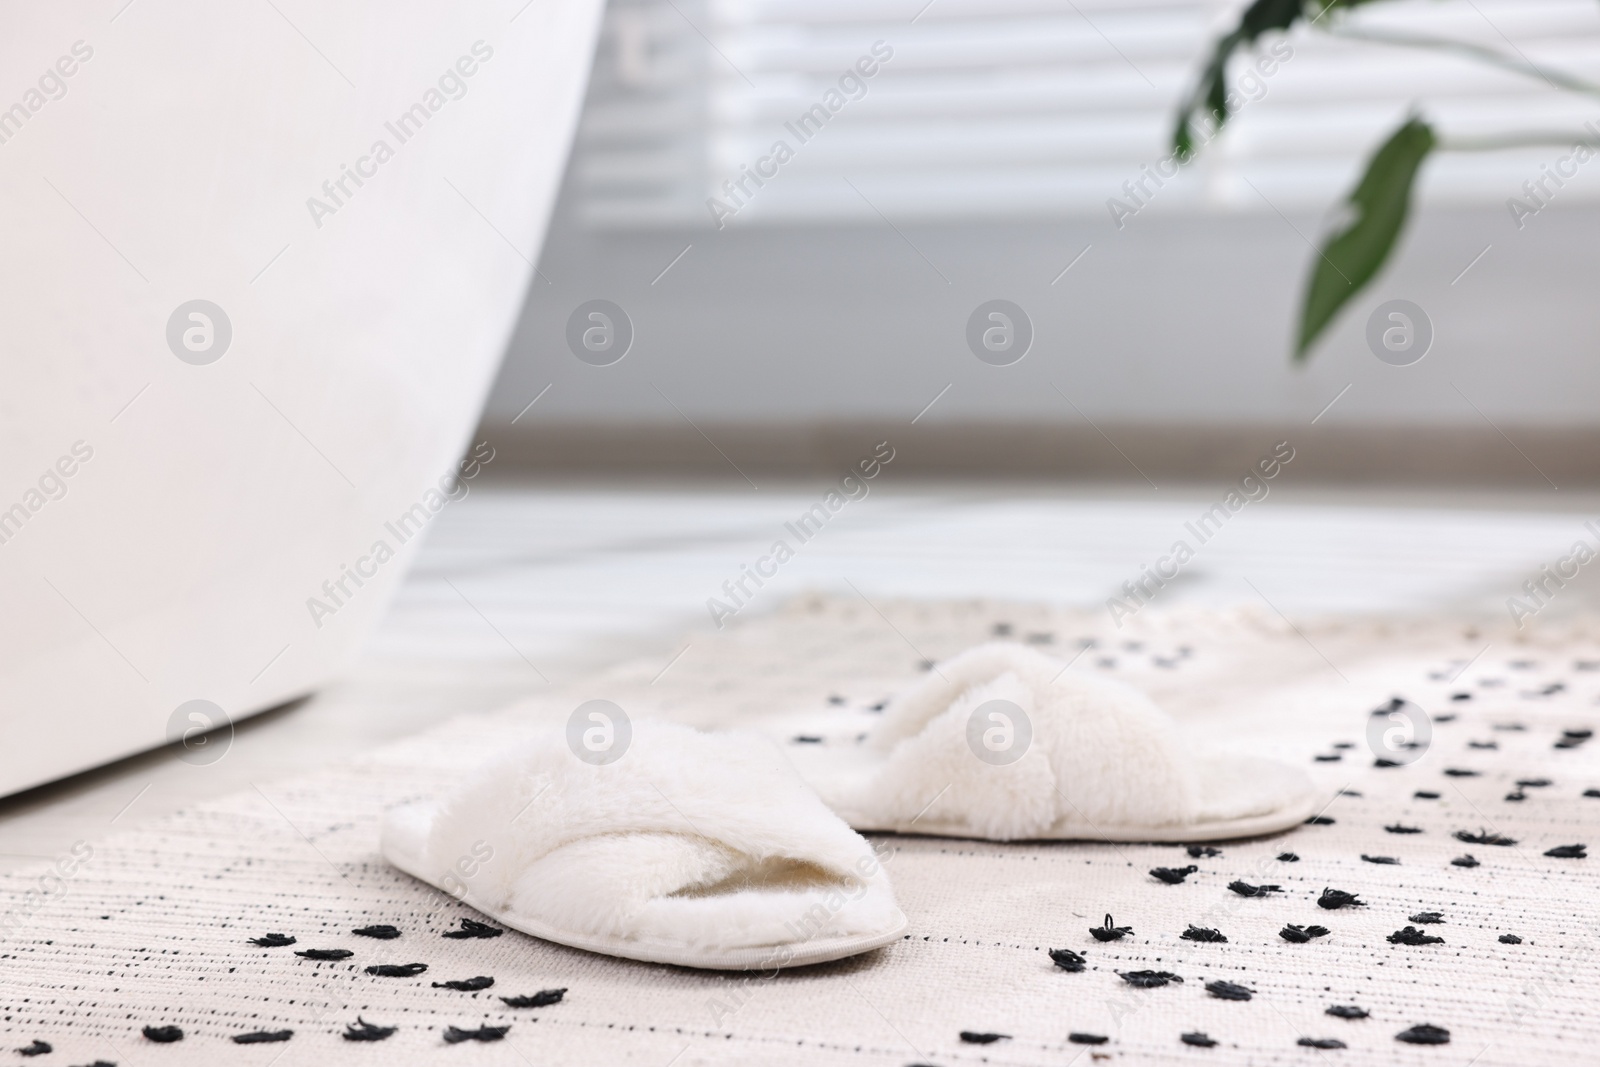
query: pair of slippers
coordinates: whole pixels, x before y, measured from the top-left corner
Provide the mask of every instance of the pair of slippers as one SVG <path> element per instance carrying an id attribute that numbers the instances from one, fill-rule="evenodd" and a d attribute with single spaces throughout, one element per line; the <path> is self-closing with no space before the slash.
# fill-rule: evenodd
<path id="1" fill-rule="evenodd" d="M 720 970 L 775 969 L 840 959 L 891 943 L 908 927 L 877 852 L 857 831 L 886 831 L 996 840 L 1201 841 L 1261 835 L 1296 826 L 1313 812 L 1317 798 L 1305 774 L 1271 760 L 1188 748 L 1170 718 L 1140 693 L 1117 683 L 1065 673 L 1065 663 L 1026 646 L 994 642 L 960 653 L 888 703 L 879 729 L 857 746 L 797 745 L 791 758 L 764 738 L 736 733 L 704 733 L 663 721 L 635 721 L 625 753 L 611 762 L 581 758 L 566 732 L 551 733 L 482 767 L 445 798 L 392 809 L 385 818 L 381 848 L 388 862 L 516 930 L 571 947 L 636 960 Z"/>

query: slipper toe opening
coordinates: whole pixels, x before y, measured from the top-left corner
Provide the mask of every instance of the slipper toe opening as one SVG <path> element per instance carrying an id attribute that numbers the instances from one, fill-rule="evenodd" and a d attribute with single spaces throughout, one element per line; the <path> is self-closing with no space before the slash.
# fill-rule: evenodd
<path id="1" fill-rule="evenodd" d="M 754 857 L 694 835 L 666 833 L 607 834 L 572 842 L 535 861 L 517 880 L 509 904 L 510 912 L 584 937 L 672 946 L 685 953 L 719 953 L 775 947 L 803 941 L 870 936 L 893 930 L 901 919 L 883 878 L 843 875 L 808 861 L 780 856 Z"/>

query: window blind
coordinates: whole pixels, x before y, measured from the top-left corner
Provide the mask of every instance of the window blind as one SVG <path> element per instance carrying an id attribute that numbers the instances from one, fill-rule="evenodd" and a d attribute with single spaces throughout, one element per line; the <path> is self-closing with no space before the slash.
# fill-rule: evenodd
<path id="1" fill-rule="evenodd" d="M 1566 156 L 1561 137 L 1600 137 L 1600 96 L 1559 92 L 1543 81 L 1445 52 L 1393 47 L 1304 29 L 1234 61 L 1240 104 L 1226 131 L 1173 179 L 1139 182 L 1148 167 L 1165 174 L 1174 113 L 1216 35 L 1234 26 L 1243 3 L 1211 0 L 612 0 L 573 159 L 574 189 L 584 221 L 602 228 L 786 224 L 1112 215 L 1140 188 L 1138 213 L 1323 209 L 1350 188 L 1366 154 L 1415 107 L 1450 139 L 1542 131 L 1554 142 L 1507 151 L 1446 153 L 1428 164 L 1421 191 L 1429 201 L 1501 204 Z M 1352 32 L 1452 37 L 1521 61 L 1600 81 L 1600 7 L 1591 0 L 1410 0 L 1365 8 L 1336 22 Z M 1600 195 L 1600 161 L 1545 189 L 1573 200 Z"/>

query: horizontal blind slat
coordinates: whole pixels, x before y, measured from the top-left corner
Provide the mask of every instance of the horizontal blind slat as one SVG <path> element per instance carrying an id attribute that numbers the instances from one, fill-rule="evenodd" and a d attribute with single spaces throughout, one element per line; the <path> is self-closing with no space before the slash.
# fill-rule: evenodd
<path id="1" fill-rule="evenodd" d="M 1235 24 L 1241 3 L 1222 0 L 847 0 L 616 0 L 609 10 L 572 167 L 584 219 L 598 226 L 701 226 L 711 221 L 708 198 L 738 197 L 736 225 L 781 221 L 880 221 L 878 209 L 894 218 L 948 220 L 1015 215 L 1087 216 L 1107 211 L 1107 202 L 1166 153 L 1177 100 L 1190 84 L 1211 38 Z M 1553 91 L 1538 80 L 1451 55 L 1360 43 L 1313 31 L 1290 36 L 1291 55 L 1245 85 L 1241 81 L 1254 54 L 1241 57 L 1234 81 L 1251 100 L 1199 162 L 1165 185 L 1151 207 L 1162 212 L 1323 209 L 1344 193 L 1373 146 L 1417 103 L 1446 136 L 1481 136 L 1537 130 L 1579 135 L 1586 120 L 1600 125 L 1600 99 Z M 1592 0 L 1435 0 L 1364 8 L 1347 24 L 1379 31 L 1450 36 L 1600 81 L 1600 7 Z M 1563 151 L 1554 146 L 1491 154 L 1441 155 L 1424 170 L 1424 198 L 1499 205 Z M 780 140 L 794 153 L 775 177 L 729 191 Z M 870 80 L 838 79 L 879 40 L 895 51 Z M 1600 182 L 1579 179 L 1562 196 L 1600 197 Z M 818 130 L 796 128 L 808 110 Z"/>

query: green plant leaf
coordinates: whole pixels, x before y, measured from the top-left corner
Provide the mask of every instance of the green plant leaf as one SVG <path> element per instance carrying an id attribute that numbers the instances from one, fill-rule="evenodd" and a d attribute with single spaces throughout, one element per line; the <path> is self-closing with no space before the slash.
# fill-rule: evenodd
<path id="1" fill-rule="evenodd" d="M 1189 160 L 1195 149 L 1195 123 L 1202 110 L 1214 120 L 1217 130 L 1227 121 L 1227 64 L 1234 52 L 1242 45 L 1251 44 L 1264 32 L 1270 29 L 1287 30 L 1303 13 L 1305 0 L 1255 0 L 1242 15 L 1237 28 L 1217 41 L 1196 85 L 1181 106 L 1173 138 L 1174 153 L 1179 160 Z"/>
<path id="2" fill-rule="evenodd" d="M 1222 129 L 1229 116 L 1228 105 L 1227 65 L 1232 56 L 1241 46 L 1252 45 L 1261 35 L 1270 31 L 1288 31 L 1297 20 L 1308 17 L 1313 23 L 1332 9 L 1361 6 L 1377 0 L 1254 0 L 1241 16 L 1238 27 L 1215 42 L 1212 53 L 1197 82 L 1180 106 L 1172 142 L 1175 157 L 1180 161 L 1188 161 L 1196 149 L 1196 123 L 1202 115 L 1211 118 L 1214 127 L 1207 136 L 1207 141 Z"/>
<path id="3" fill-rule="evenodd" d="M 1399 128 L 1372 156 L 1362 177 L 1347 201 L 1352 214 L 1348 222 L 1326 239 L 1313 266 L 1302 309 L 1295 361 L 1305 361 L 1308 351 L 1338 312 L 1374 278 L 1389 256 L 1406 221 L 1416 174 L 1437 143 L 1433 128 L 1414 116 Z"/>

